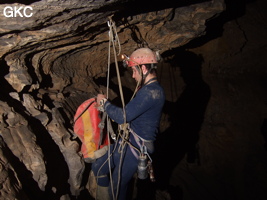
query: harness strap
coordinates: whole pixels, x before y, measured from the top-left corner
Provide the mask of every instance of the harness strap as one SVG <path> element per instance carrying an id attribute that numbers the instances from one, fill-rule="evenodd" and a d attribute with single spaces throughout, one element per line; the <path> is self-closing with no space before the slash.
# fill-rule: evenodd
<path id="1" fill-rule="evenodd" d="M 141 137 L 136 133 L 135 134 L 134 130 L 129 127 L 128 128 L 128 129 L 134 136 L 138 142 L 139 144 L 140 142 L 139 143 L 140 140 L 144 142 L 149 142 L 147 143 L 152 142 L 154 141 L 150 140 L 147 140 Z"/>
<path id="2" fill-rule="evenodd" d="M 137 154 L 137 150 L 136 150 L 131 146 L 133 145 L 129 145 L 130 149 L 132 153 L 138 161 L 139 155 Z"/>
<path id="3" fill-rule="evenodd" d="M 152 160 L 149 155 L 147 151 L 147 146 L 151 145 L 152 147 L 153 145 L 153 141 L 151 140 L 146 140 L 141 137 L 136 133 L 129 127 L 128 128 L 129 132 L 133 134 L 134 137 L 133 137 L 135 141 L 139 147 L 139 148 L 141 152 L 142 153 L 148 155 L 149 158 L 152 162 Z M 130 145 L 131 152 L 132 152 L 134 156 L 138 159 L 139 157 L 136 150 Z"/>

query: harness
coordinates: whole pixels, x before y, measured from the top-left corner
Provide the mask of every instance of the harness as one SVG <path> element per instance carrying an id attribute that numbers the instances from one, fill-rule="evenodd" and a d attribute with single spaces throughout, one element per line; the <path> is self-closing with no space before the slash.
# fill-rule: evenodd
<path id="1" fill-rule="evenodd" d="M 149 155 L 149 154 L 147 150 L 149 150 L 151 153 L 154 149 L 153 141 L 151 140 L 146 140 L 141 137 L 136 133 L 129 127 L 128 128 L 130 133 L 132 133 L 134 139 L 138 146 L 140 151 L 139 153 L 148 155 L 148 158 L 149 156 L 150 160 L 152 160 Z M 138 159 L 138 156 L 136 151 L 131 145 L 130 148 L 134 156 Z"/>

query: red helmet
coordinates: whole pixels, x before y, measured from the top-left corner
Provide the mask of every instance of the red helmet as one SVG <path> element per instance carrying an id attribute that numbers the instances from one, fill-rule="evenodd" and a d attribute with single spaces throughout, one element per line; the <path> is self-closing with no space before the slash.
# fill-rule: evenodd
<path id="1" fill-rule="evenodd" d="M 128 60 L 128 67 L 130 67 L 138 65 L 146 64 L 157 63 L 157 59 L 156 55 L 151 49 L 147 48 L 139 48 L 133 52 Z"/>

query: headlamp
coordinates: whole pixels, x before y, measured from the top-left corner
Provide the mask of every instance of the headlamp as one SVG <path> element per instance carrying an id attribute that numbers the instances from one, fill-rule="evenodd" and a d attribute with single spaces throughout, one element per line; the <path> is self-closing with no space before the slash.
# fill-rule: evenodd
<path id="1" fill-rule="evenodd" d="M 123 66 L 126 68 L 128 65 L 128 61 L 130 58 L 125 54 L 121 54 L 121 58 L 123 63 Z"/>
<path id="2" fill-rule="evenodd" d="M 124 60 L 129 60 L 129 56 L 128 56 L 125 54 L 121 54 L 121 59 Z"/>

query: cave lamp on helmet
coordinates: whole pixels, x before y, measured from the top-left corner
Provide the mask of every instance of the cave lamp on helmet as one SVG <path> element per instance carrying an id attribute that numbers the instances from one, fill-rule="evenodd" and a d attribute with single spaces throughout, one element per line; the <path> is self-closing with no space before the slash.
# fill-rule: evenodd
<path id="1" fill-rule="evenodd" d="M 158 59 L 156 53 L 154 53 L 151 49 L 147 48 L 140 48 L 136 50 L 135 50 L 127 60 L 127 63 L 128 67 L 131 67 L 144 64 L 153 64 L 158 62 Z"/>

